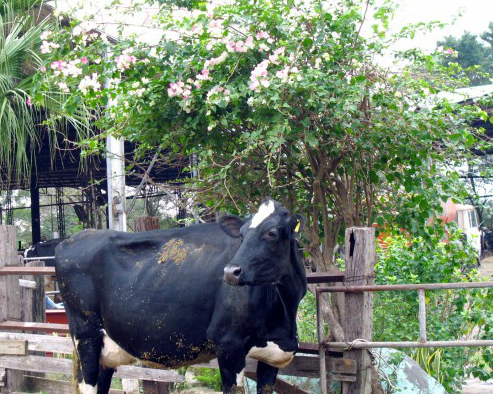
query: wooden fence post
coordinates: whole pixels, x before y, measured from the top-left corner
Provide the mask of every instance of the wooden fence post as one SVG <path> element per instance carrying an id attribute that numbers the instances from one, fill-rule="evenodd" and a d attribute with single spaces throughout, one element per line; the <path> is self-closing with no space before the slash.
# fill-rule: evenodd
<path id="1" fill-rule="evenodd" d="M 8 320 L 22 321 L 21 290 L 19 283 L 19 276 L 0 276 L 0 322 Z M 0 267 L 17 266 L 21 264 L 17 254 L 17 250 L 16 231 L 14 226 L 10 225 L 0 225 Z M 2 390 L 2 393 L 10 393 L 20 389 L 23 381 L 23 375 L 21 371 L 7 370 L 5 374 L 5 385 Z"/>
<path id="2" fill-rule="evenodd" d="M 122 379 L 122 388 L 125 394 L 139 394 L 139 380 L 137 379 Z"/>
<path id="3" fill-rule="evenodd" d="M 375 246 L 375 228 L 366 228 L 355 227 L 346 229 L 345 238 L 346 286 L 353 286 L 374 284 Z M 345 319 L 344 323 L 345 341 L 350 343 L 359 339 L 371 341 L 373 325 L 373 297 L 371 292 L 361 293 L 346 292 L 345 297 Z M 355 360 L 357 364 L 356 382 L 343 382 L 343 394 L 371 394 L 372 367 L 369 350 L 346 350 L 343 357 Z"/>
<path id="4" fill-rule="evenodd" d="M 142 380 L 143 386 L 143 393 L 146 394 L 170 394 L 171 392 L 171 384 L 166 382 L 162 382 L 154 381 Z"/>

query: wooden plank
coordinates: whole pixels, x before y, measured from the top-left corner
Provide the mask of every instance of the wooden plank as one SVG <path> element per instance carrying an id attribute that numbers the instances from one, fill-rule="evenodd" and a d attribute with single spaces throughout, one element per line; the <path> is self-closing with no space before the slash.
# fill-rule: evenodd
<path id="1" fill-rule="evenodd" d="M 334 271 L 321 272 L 317 272 L 311 273 L 307 275 L 307 281 L 309 284 L 320 283 L 326 283 L 343 282 L 346 274 L 345 271 L 333 270 Z"/>
<path id="2" fill-rule="evenodd" d="M 0 332 L 0 340 L 24 340 L 28 342 L 28 350 L 30 351 L 47 352 L 56 353 L 73 354 L 73 343 L 70 337 L 47 335 L 41 335 L 21 333 L 4 332 Z"/>
<path id="3" fill-rule="evenodd" d="M 122 379 L 122 388 L 125 394 L 139 394 L 139 381 L 136 379 Z"/>
<path id="4" fill-rule="evenodd" d="M 347 229 L 345 235 L 346 242 L 345 247 L 346 274 L 345 281 L 347 285 L 374 285 L 374 268 L 376 256 L 375 251 L 375 228 L 352 227 Z M 357 339 L 362 339 L 371 341 L 373 325 L 373 293 L 354 293 L 348 292 L 345 296 L 345 312 L 344 327 L 345 341 L 351 342 Z M 371 394 L 372 367 L 370 355 L 367 350 L 354 350 L 344 351 L 344 357 L 354 360 L 357 365 L 357 372 L 355 381 L 344 381 L 342 394 Z"/>
<path id="5" fill-rule="evenodd" d="M 72 360 L 52 358 L 37 356 L 0 356 L 0 368 L 48 373 L 59 373 L 72 376 L 73 370 L 73 365 Z M 176 372 L 169 370 L 163 370 L 130 366 L 119 366 L 113 377 L 132 379 L 142 379 L 166 382 L 183 382 L 184 377 Z"/>
<path id="6" fill-rule="evenodd" d="M 328 364 L 329 372 L 336 374 L 357 374 L 357 365 L 355 360 L 343 358 L 339 359 L 330 358 Z"/>
<path id="7" fill-rule="evenodd" d="M 144 380 L 142 381 L 143 385 L 143 393 L 146 394 L 170 394 L 171 392 L 171 388 L 169 383 L 160 382 Z"/>
<path id="8" fill-rule="evenodd" d="M 28 341 L 28 351 L 34 351 L 49 352 L 65 354 L 73 354 L 73 341 L 68 337 L 19 333 L 0 332 L 0 340 L 23 340 Z M 304 377 L 317 377 L 319 373 L 318 357 L 314 357 L 305 355 L 296 355 L 292 363 L 287 367 L 281 370 L 281 374 Z M 356 368 L 354 362 L 346 359 L 329 357 L 328 362 L 328 371 L 335 373 L 354 373 Z M 198 367 L 218 368 L 217 360 L 215 359 L 205 363 L 194 365 Z M 247 359 L 247 371 L 256 372 L 256 360 Z"/>
<path id="9" fill-rule="evenodd" d="M 295 385 L 293 385 L 279 378 L 277 378 L 275 384 L 273 388 L 274 391 L 283 394 L 311 394 Z M 254 372 L 245 372 L 245 376 L 255 381 L 257 381 L 257 374 Z"/>
<path id="10" fill-rule="evenodd" d="M 19 286 L 21 287 L 33 289 L 36 289 L 37 284 L 36 283 L 36 282 L 31 280 L 19 279 Z"/>
<path id="11" fill-rule="evenodd" d="M 46 392 L 52 394 L 73 394 L 74 390 L 74 383 L 70 382 L 56 380 L 37 377 L 31 376 L 24 376 L 25 380 L 25 384 L 26 390 L 34 392 Z M 135 393 L 126 392 L 125 390 L 121 390 L 111 389 L 109 394 L 133 394 Z"/>
<path id="12" fill-rule="evenodd" d="M 0 323 L 0 330 L 4 330 L 33 331 L 39 331 L 41 332 L 65 334 L 69 333 L 69 326 L 66 324 L 42 323 L 21 322 L 17 321 L 5 321 Z"/>
<path id="13" fill-rule="evenodd" d="M 335 381 L 350 382 L 356 382 L 357 378 L 356 375 L 347 375 L 337 374 L 333 374 L 332 376 L 331 374 L 331 379 Z"/>
<path id="14" fill-rule="evenodd" d="M 27 341 L 23 340 L 0 340 L 0 355 L 17 355 L 22 356 L 27 355 Z"/>
<path id="15" fill-rule="evenodd" d="M 319 353 L 319 348 L 317 344 L 315 343 L 310 343 L 300 342 L 299 344 L 298 353 L 309 354 L 318 355 Z M 325 351 L 328 356 L 338 358 L 343 357 L 343 353 L 341 350 L 335 349 L 330 349 L 329 347 L 329 351 Z"/>
<path id="16" fill-rule="evenodd" d="M 54 267 L 34 267 L 16 266 L 0 267 L 0 276 L 19 275 L 42 275 L 55 276 L 56 272 Z"/>

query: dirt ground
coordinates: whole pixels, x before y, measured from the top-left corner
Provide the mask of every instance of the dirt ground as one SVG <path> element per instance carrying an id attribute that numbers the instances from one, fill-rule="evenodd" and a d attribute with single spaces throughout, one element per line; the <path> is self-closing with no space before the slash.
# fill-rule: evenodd
<path id="1" fill-rule="evenodd" d="M 466 380 L 466 382 L 463 388 L 462 394 L 484 394 L 493 393 L 493 381 L 483 382 L 475 378 L 471 378 Z M 482 260 L 480 270 L 483 276 L 487 277 L 491 277 L 493 273 L 493 255 Z"/>

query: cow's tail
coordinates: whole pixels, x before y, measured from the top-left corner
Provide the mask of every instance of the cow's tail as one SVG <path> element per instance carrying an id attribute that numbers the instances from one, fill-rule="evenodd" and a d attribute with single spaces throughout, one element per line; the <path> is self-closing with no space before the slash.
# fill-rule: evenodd
<path id="1" fill-rule="evenodd" d="M 77 349 L 77 348 L 74 342 L 73 359 L 73 382 L 75 389 L 75 394 L 83 394 L 80 392 L 79 385 L 79 377 L 80 379 L 82 373 L 80 360 Z"/>

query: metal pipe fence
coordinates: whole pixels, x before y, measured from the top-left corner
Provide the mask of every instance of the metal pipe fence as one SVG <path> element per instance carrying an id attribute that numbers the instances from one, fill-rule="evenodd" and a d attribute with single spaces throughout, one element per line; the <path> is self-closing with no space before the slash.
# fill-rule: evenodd
<path id="1" fill-rule="evenodd" d="M 487 281 L 483 282 L 434 283 L 421 284 L 375 285 L 349 286 L 350 285 L 323 287 L 316 288 L 317 320 L 317 336 L 319 348 L 321 394 L 327 393 L 327 375 L 326 360 L 325 356 L 327 348 L 347 350 L 358 349 L 387 348 L 434 348 L 457 347 L 482 347 L 493 346 L 493 340 L 468 340 L 446 341 L 428 341 L 426 327 L 426 291 L 441 290 L 476 289 L 493 288 L 493 281 Z M 385 291 L 417 291 L 419 310 L 418 317 L 420 334 L 418 341 L 375 342 L 362 339 L 357 339 L 353 341 L 343 342 L 331 342 L 325 341 L 323 337 L 324 327 L 322 302 L 321 298 L 323 293 L 341 293 L 382 292 Z"/>

